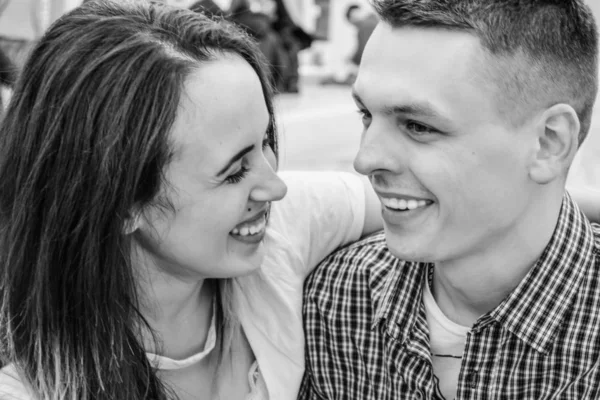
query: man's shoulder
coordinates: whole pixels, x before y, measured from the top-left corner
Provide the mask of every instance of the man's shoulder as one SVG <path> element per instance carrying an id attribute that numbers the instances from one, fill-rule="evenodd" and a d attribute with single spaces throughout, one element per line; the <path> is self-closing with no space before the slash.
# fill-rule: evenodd
<path id="1" fill-rule="evenodd" d="M 600 339 L 600 293 L 598 289 L 600 285 L 600 225 L 592 222 L 591 229 L 593 243 L 585 245 L 583 239 L 571 242 L 572 249 L 561 248 L 561 254 L 569 251 L 578 255 L 585 254 L 571 262 L 568 269 L 569 275 L 565 275 L 560 282 L 561 288 L 572 281 L 573 292 L 572 302 L 569 302 L 569 313 L 563 321 L 565 327 L 565 335 L 575 337 L 583 337 L 573 332 L 585 331 L 586 335 L 593 334 Z M 579 271 L 578 275 L 570 272 Z M 579 280 L 573 277 L 579 275 Z M 586 227 L 588 233 L 590 228 Z M 588 241 L 590 236 L 586 235 Z M 600 345 L 596 350 L 600 350 Z"/>
<path id="2" fill-rule="evenodd" d="M 323 260 L 311 275 L 306 282 L 306 292 L 309 296 L 313 287 L 321 297 L 324 291 L 336 291 L 342 287 L 351 290 L 363 288 L 378 291 L 378 287 L 383 285 L 390 273 L 404 263 L 392 255 L 387 247 L 384 233 L 382 231 L 371 235 L 345 247 L 333 253 Z"/>
<path id="3" fill-rule="evenodd" d="M 593 259 L 592 263 L 590 267 L 587 271 L 588 280 L 592 280 L 593 282 L 587 284 L 596 285 L 600 285 L 600 224 L 596 223 L 591 223 L 591 228 L 594 242 L 592 254 Z M 595 288 L 590 292 L 594 296 L 600 296 L 597 294 Z"/>
<path id="4" fill-rule="evenodd" d="M 589 271 L 596 276 L 600 270 L 600 224 L 596 223 L 591 223 L 591 228 L 593 236 L 594 245 L 593 246 L 593 260 L 592 271 Z"/>
<path id="5" fill-rule="evenodd" d="M 324 264 L 327 262 L 332 262 L 332 259 L 339 258 L 348 258 L 355 257 L 359 254 L 366 255 L 388 255 L 393 257 L 387 248 L 385 234 L 383 230 L 367 236 L 340 249 L 333 253 L 321 263 Z"/>
<path id="6" fill-rule="evenodd" d="M 384 232 L 380 231 L 342 248 L 336 251 L 323 260 L 317 268 L 313 276 L 318 277 L 323 277 L 337 272 L 342 270 L 346 273 L 360 273 L 365 271 L 384 267 L 396 259 L 389 251 L 387 247 Z"/>
<path id="7" fill-rule="evenodd" d="M 600 249 L 600 224 L 596 223 L 591 223 L 592 230 L 594 239 L 594 245 L 595 251 L 597 254 Z"/>

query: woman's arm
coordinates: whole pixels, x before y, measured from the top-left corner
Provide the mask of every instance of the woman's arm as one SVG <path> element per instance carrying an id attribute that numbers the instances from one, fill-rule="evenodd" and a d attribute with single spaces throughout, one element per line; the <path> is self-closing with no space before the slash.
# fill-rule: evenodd
<path id="1" fill-rule="evenodd" d="M 570 194 L 581 210 L 591 222 L 600 223 L 600 190 L 594 189 L 588 186 L 579 186 L 575 187 L 568 187 L 567 189 Z"/>
<path id="2" fill-rule="evenodd" d="M 379 230 L 383 229 L 383 222 L 381 214 L 381 204 L 370 183 L 366 177 L 363 181 L 365 192 L 365 217 L 362 235 L 364 236 Z"/>

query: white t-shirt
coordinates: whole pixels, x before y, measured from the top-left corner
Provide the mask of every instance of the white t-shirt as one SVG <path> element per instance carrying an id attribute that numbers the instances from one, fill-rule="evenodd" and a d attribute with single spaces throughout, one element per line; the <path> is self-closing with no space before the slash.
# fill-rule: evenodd
<path id="1" fill-rule="evenodd" d="M 302 322 L 302 293 L 304 280 L 322 259 L 339 247 L 359 239 L 363 229 L 365 210 L 364 186 L 360 178 L 349 173 L 333 172 L 282 172 L 281 176 L 288 186 L 286 198 L 272 205 L 270 221 L 265 238 L 265 257 L 261 270 L 249 276 L 236 279 L 235 284 L 241 307 L 239 316 L 245 333 L 256 357 L 261 376 L 266 386 L 270 400 L 296 400 L 304 369 L 304 336 Z M 11 399 L 26 400 L 34 398 L 28 395 L 11 365 L 0 372 L 0 399 Z M 7 394 L 13 397 L 1 397 Z"/>
<path id="2" fill-rule="evenodd" d="M 463 352 L 465 347 L 467 334 L 470 330 L 470 328 L 457 324 L 446 317 L 440 309 L 431 292 L 428 281 L 425 280 L 423 292 L 423 299 L 429 331 L 430 345 L 434 374 L 438 378 L 440 391 L 447 400 L 451 400 L 455 399 Z"/>

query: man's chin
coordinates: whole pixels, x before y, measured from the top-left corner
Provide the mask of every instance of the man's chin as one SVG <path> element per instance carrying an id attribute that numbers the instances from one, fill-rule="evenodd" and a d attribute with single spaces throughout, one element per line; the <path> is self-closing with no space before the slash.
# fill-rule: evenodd
<path id="1" fill-rule="evenodd" d="M 433 262 L 435 257 L 430 244 L 424 240 L 419 240 L 419 238 L 414 236 L 410 237 L 410 238 L 405 235 L 396 235 L 386 229 L 385 233 L 387 246 L 390 252 L 397 258 L 404 261 L 419 262 Z"/>

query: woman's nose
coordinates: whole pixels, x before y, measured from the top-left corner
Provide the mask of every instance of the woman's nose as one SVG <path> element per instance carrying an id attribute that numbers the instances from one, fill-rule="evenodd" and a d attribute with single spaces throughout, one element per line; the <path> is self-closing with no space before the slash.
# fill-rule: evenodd
<path id="1" fill-rule="evenodd" d="M 250 194 L 251 200 L 258 202 L 268 202 L 281 200 L 287 194 L 287 186 L 274 170 L 269 165 L 265 169 L 265 173 L 262 174 L 264 179 L 253 188 Z"/>

